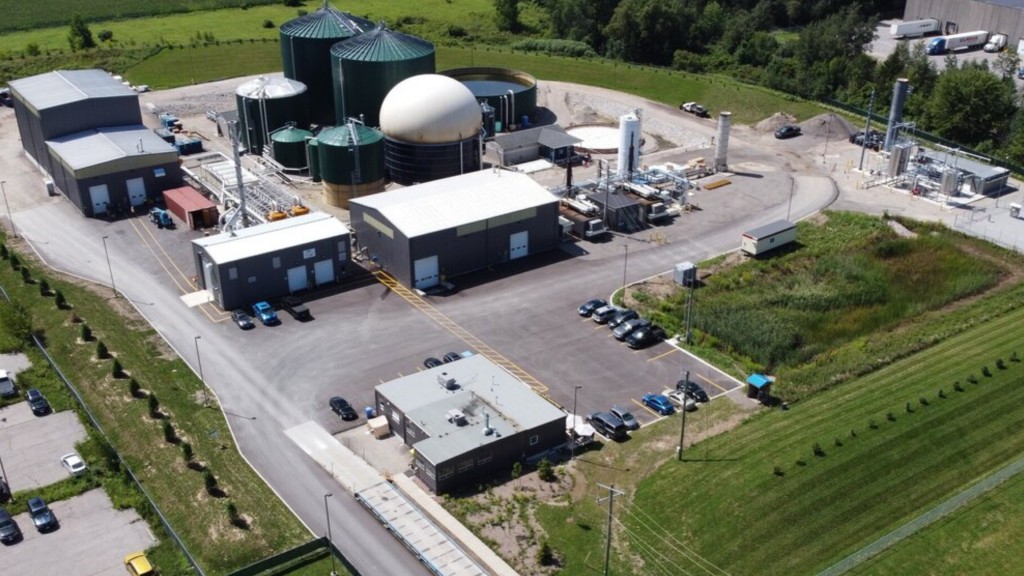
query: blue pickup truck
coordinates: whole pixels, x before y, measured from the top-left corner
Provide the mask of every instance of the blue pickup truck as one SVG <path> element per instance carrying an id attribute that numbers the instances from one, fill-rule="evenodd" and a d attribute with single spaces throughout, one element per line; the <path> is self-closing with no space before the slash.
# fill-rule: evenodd
<path id="1" fill-rule="evenodd" d="M 279 324 L 280 321 L 273 307 L 267 301 L 260 301 L 253 305 L 253 312 L 255 317 L 260 320 L 261 323 L 268 326 Z"/>

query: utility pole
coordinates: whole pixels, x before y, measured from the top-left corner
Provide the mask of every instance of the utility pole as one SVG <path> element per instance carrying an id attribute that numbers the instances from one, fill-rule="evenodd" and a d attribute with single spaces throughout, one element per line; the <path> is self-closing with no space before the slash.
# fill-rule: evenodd
<path id="1" fill-rule="evenodd" d="M 605 554 L 604 567 L 604 576 L 608 576 L 609 572 L 610 550 L 611 546 L 612 532 L 613 508 L 614 497 L 624 495 L 624 492 L 614 488 L 614 484 L 608 486 L 598 483 L 598 487 L 609 490 L 607 498 L 600 498 L 596 501 L 599 503 L 608 500 L 607 526 L 607 530 Z"/>
<path id="2" fill-rule="evenodd" d="M 687 298 L 686 315 L 685 340 L 686 345 L 690 345 L 692 338 L 692 313 L 693 297 L 694 285 L 697 279 L 695 278 L 690 281 Z"/>
<path id="3" fill-rule="evenodd" d="M 684 439 L 686 419 L 686 399 L 688 396 L 688 392 L 686 388 L 689 382 L 689 370 L 685 371 L 684 382 L 683 399 L 681 421 L 680 439 L 677 454 L 677 460 L 682 462 L 682 455 L 684 448 Z"/>
<path id="4" fill-rule="evenodd" d="M 580 385 L 576 385 L 574 389 L 573 411 L 572 418 L 572 427 L 570 433 L 570 460 L 574 460 L 575 456 L 576 426 L 575 428 L 576 420 L 577 392 L 584 386 Z"/>
<path id="5" fill-rule="evenodd" d="M 624 268 L 623 272 L 622 295 L 622 303 L 624 307 L 626 304 L 626 280 L 627 276 L 628 256 L 628 244 L 624 244 Z"/>
<path id="6" fill-rule="evenodd" d="M 862 148 L 858 170 L 862 172 L 864 159 L 868 141 L 868 133 L 870 129 L 871 118 L 873 110 L 873 106 L 875 97 L 875 91 L 873 88 L 871 95 L 866 123 L 864 133 L 864 137 L 862 143 Z"/>

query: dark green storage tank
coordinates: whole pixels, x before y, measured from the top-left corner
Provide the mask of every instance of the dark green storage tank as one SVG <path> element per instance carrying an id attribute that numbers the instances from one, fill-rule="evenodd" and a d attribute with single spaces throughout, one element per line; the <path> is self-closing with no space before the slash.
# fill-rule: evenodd
<path id="1" fill-rule="evenodd" d="M 322 126 L 335 124 L 331 67 L 331 48 L 335 43 L 373 29 L 375 25 L 370 21 L 337 10 L 325 2 L 321 9 L 285 23 L 279 29 L 284 77 L 304 82 L 308 87 L 310 94 L 309 104 L 311 121 Z"/>
<path id="2" fill-rule="evenodd" d="M 483 67 L 470 67 L 447 70 L 439 73 L 455 79 L 467 86 L 478 101 L 484 101 L 495 110 L 497 119 L 508 131 L 508 124 L 526 128 L 530 127 L 537 118 L 537 79 L 526 72 L 505 68 Z"/>
<path id="3" fill-rule="evenodd" d="M 308 125 L 307 87 L 300 82 L 280 77 L 260 77 L 244 83 L 236 91 L 236 102 L 238 114 L 240 141 L 248 152 L 254 154 L 261 154 L 264 146 L 271 144 L 268 134 L 291 123 L 299 126 Z"/>
<path id="4" fill-rule="evenodd" d="M 275 160 L 287 169 L 298 170 L 307 168 L 306 153 L 306 140 L 314 138 L 312 132 L 290 125 L 271 134 L 273 156 Z"/>
<path id="5" fill-rule="evenodd" d="M 379 113 L 381 104 L 389 91 L 400 82 L 410 77 L 422 74 L 433 74 L 435 70 L 435 47 L 425 40 L 390 30 L 382 23 L 373 30 L 337 43 L 331 50 L 331 61 L 334 92 L 335 114 L 338 123 L 344 123 L 348 117 L 361 118 L 366 126 L 379 126 Z"/>
<path id="6" fill-rule="evenodd" d="M 325 201 L 330 205 L 348 208 L 348 199 L 383 191 L 385 174 L 384 151 L 384 136 L 382 132 L 355 122 L 351 122 L 346 125 L 324 129 L 317 137 L 320 174 L 324 184 Z"/>
<path id="7" fill-rule="evenodd" d="M 318 141 L 314 138 L 306 142 L 306 151 L 308 162 L 310 179 L 314 182 L 320 182 L 321 180 L 318 145 Z"/>

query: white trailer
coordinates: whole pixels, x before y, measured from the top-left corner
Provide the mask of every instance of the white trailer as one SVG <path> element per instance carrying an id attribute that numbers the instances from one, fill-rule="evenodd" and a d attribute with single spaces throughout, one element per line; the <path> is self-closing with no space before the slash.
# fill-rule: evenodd
<path id="1" fill-rule="evenodd" d="M 892 36 L 905 38 L 910 37 L 922 36 L 929 34 L 941 32 L 941 22 L 936 19 L 922 19 L 918 20 L 900 22 L 892 24 L 890 30 Z"/>
<path id="2" fill-rule="evenodd" d="M 983 46 L 989 40 L 989 31 L 975 31 L 938 37 L 931 40 L 926 47 L 927 54 L 932 55 L 944 55 L 954 50 L 965 49 L 978 46 Z"/>
<path id="3" fill-rule="evenodd" d="M 786 220 L 780 220 L 751 230 L 742 235 L 741 244 L 741 251 L 752 256 L 758 256 L 796 241 L 796 224 Z"/>

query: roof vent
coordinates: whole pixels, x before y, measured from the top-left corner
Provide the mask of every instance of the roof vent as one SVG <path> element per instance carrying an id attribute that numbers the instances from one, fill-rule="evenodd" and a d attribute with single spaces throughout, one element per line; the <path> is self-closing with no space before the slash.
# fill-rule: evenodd
<path id="1" fill-rule="evenodd" d="M 450 377 L 447 372 L 443 372 L 437 376 L 438 383 L 443 387 L 449 390 L 455 390 L 459 388 L 459 386 L 455 379 Z"/>
<path id="2" fill-rule="evenodd" d="M 496 431 L 489 426 L 489 414 L 485 410 L 484 414 L 485 420 L 485 426 L 482 431 L 484 436 L 490 436 Z"/>
<path id="3" fill-rule="evenodd" d="M 467 424 L 467 421 L 465 415 L 461 410 L 455 409 L 451 409 L 446 413 L 446 417 L 449 422 L 458 426 L 463 426 Z"/>

